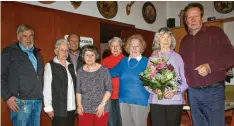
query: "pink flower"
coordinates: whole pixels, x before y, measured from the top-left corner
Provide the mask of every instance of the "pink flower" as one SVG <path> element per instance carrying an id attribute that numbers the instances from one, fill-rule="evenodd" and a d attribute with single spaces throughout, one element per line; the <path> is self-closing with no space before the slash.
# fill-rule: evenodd
<path id="1" fill-rule="evenodd" d="M 158 71 L 157 69 L 154 69 L 154 70 L 155 75 Z"/>
<path id="2" fill-rule="evenodd" d="M 161 63 L 157 64 L 156 68 L 158 69 L 156 70 L 161 70 L 164 66 L 165 68 L 166 63 L 164 62 L 159 62 Z"/>
<path id="3" fill-rule="evenodd" d="M 152 74 L 148 77 L 151 79 L 153 79 L 154 75 Z"/>
<path id="4" fill-rule="evenodd" d="M 153 79 L 156 75 L 158 72 L 158 70 L 154 68 L 153 70 L 152 68 L 152 72 L 151 72 L 149 77 L 151 78 L 149 79 Z"/>

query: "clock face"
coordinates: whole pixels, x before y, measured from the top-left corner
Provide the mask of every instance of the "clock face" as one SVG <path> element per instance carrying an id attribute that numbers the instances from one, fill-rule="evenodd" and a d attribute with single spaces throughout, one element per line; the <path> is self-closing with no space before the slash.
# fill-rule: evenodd
<path id="1" fill-rule="evenodd" d="M 114 18 L 116 16 L 118 9 L 118 5 L 116 1 L 97 1 L 97 6 L 99 11 L 102 16 L 108 19 Z"/>
<path id="2" fill-rule="evenodd" d="M 229 13 L 229 12 L 233 11 L 234 7 L 234 2 L 232 1 L 215 1 L 214 4 L 214 6 L 216 10 L 217 11 L 223 14 Z"/>
<path id="3" fill-rule="evenodd" d="M 156 19 L 156 14 L 157 14 L 156 10 L 154 6 L 151 2 L 146 2 L 143 6 L 142 10 L 142 14 L 145 21 L 150 24 L 154 23 Z"/>

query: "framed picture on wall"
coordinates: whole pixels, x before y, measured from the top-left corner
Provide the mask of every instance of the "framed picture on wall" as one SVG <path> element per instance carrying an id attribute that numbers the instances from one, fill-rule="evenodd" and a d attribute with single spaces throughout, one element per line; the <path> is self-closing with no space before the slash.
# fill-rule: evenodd
<path id="1" fill-rule="evenodd" d="M 142 14 L 144 19 L 147 23 L 151 24 L 155 22 L 157 13 L 155 8 L 153 4 L 150 2 L 146 2 L 143 6 L 142 10 Z"/>
<path id="2" fill-rule="evenodd" d="M 114 18 L 116 15 L 118 11 L 118 5 L 116 1 L 97 1 L 97 6 L 99 11 L 102 16 L 108 19 Z"/>
<path id="3" fill-rule="evenodd" d="M 234 1 L 215 1 L 214 4 L 214 6 L 217 12 L 218 11 L 220 13 L 225 14 L 230 12 L 234 10 Z"/>

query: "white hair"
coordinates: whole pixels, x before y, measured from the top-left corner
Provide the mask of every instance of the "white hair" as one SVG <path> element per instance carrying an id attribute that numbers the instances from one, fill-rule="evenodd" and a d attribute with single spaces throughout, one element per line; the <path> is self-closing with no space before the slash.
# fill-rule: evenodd
<path id="1" fill-rule="evenodd" d="M 67 40 L 65 39 L 60 39 L 56 41 L 55 48 L 57 50 L 61 44 L 67 44 L 69 48 L 69 44 Z"/>
<path id="2" fill-rule="evenodd" d="M 110 46 L 112 42 L 116 41 L 119 42 L 120 46 L 124 45 L 123 44 L 123 42 L 121 38 L 117 37 L 115 37 L 111 38 L 108 42 L 109 46 Z"/>

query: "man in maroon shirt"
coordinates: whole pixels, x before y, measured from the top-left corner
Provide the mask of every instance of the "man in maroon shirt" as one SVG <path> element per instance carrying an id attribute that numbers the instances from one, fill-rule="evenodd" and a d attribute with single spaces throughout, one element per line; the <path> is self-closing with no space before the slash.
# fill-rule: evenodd
<path id="1" fill-rule="evenodd" d="M 228 68 L 234 64 L 234 49 L 230 42 L 228 38 L 221 28 L 212 26 L 208 27 L 203 25 L 202 19 L 204 12 L 203 6 L 199 3 L 190 3 L 184 8 L 185 14 L 185 19 L 188 29 L 188 33 L 182 40 L 180 48 L 180 53 L 184 61 L 185 65 L 185 73 L 189 87 L 189 98 L 194 126 L 225 126 L 225 118 L 224 114 L 225 110 L 225 91 L 224 86 L 225 72 Z"/>

